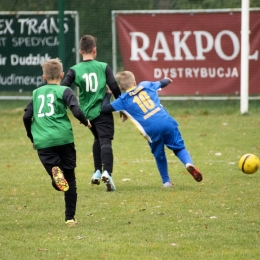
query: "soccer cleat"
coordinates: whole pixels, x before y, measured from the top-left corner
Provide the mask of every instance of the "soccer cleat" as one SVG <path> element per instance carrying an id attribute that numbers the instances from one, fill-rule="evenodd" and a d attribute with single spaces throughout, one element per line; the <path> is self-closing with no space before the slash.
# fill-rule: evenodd
<path id="1" fill-rule="evenodd" d="M 173 186 L 174 185 L 170 182 L 166 182 L 164 183 L 163 184 L 163 188 L 169 188 Z"/>
<path id="2" fill-rule="evenodd" d="M 64 176 L 60 168 L 56 166 L 52 168 L 52 171 L 53 179 L 57 187 L 62 191 L 66 192 L 69 188 L 69 187 L 68 183 L 64 177 Z"/>
<path id="3" fill-rule="evenodd" d="M 197 170 L 199 169 L 197 169 L 191 164 L 187 164 L 186 167 L 187 170 L 197 182 L 201 182 L 203 178 L 202 174 Z"/>
<path id="4" fill-rule="evenodd" d="M 75 226 L 78 224 L 77 220 L 73 218 L 74 219 L 72 219 L 65 221 L 65 224 L 70 227 Z"/>
<path id="5" fill-rule="evenodd" d="M 91 179 L 91 185 L 99 185 L 100 184 L 101 174 L 100 170 L 97 170 L 93 175 Z"/>
<path id="6" fill-rule="evenodd" d="M 108 173 L 107 171 L 104 171 L 101 178 L 102 180 L 106 185 L 107 190 L 108 192 L 113 191 L 117 190 L 116 189 L 116 188 L 113 182 L 112 178 Z"/>

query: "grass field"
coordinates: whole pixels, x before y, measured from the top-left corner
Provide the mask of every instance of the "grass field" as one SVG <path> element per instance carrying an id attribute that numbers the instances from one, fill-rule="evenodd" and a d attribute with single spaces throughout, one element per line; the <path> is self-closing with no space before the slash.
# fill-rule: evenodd
<path id="1" fill-rule="evenodd" d="M 77 218 L 80 224 L 72 229 L 64 225 L 64 209 L 63 194 L 55 191 L 52 187 L 50 181 L 26 135 L 22 120 L 23 110 L 27 101 L 1 101 L 0 134 L 1 138 L 0 147 L 1 152 L 0 161 L 1 173 L 0 196 L 0 260 L 29 259 L 42 259 L 46 260 L 67 259 L 79 260 L 92 259 L 122 260 L 155 259 L 201 260 L 238 259 L 255 260 L 260 259 L 260 201 L 259 197 L 260 187 L 260 171 L 248 176 L 238 169 L 238 160 L 244 153 L 253 153 L 260 157 L 259 131 L 260 127 L 260 101 L 249 102 L 249 114 L 242 116 L 239 111 L 239 101 L 212 101 L 162 102 L 168 110 L 177 120 L 187 148 L 193 157 L 194 163 L 203 173 L 204 179 L 201 183 L 195 182 L 171 151 L 167 150 L 169 170 L 174 186 L 169 189 L 163 189 L 155 163 L 145 140 L 138 133 L 130 122 L 121 123 L 119 115 L 115 113 L 115 138 L 113 142 L 114 158 L 114 181 L 118 190 L 112 193 L 106 192 L 104 185 L 92 187 L 89 183 L 93 172 L 91 148 L 92 136 L 90 132 L 70 116 L 73 123 L 77 153 L 77 177 L 78 193 Z"/>

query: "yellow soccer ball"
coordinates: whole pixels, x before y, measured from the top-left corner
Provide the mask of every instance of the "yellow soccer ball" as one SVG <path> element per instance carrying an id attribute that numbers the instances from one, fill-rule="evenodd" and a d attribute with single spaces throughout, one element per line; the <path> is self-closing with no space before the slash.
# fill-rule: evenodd
<path id="1" fill-rule="evenodd" d="M 239 161 L 239 167 L 243 172 L 247 174 L 251 174 L 255 173 L 258 169 L 260 165 L 260 163 L 259 159 L 256 155 L 252 154 L 246 154 L 242 156 Z"/>

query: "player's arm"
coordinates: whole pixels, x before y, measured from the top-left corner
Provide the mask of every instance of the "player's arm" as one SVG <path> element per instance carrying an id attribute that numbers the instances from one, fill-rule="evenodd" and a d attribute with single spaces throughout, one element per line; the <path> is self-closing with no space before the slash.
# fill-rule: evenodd
<path id="1" fill-rule="evenodd" d="M 61 83 L 61 85 L 71 87 L 72 83 L 75 81 L 75 71 L 73 69 L 69 69 L 64 79 Z"/>
<path id="2" fill-rule="evenodd" d="M 23 120 L 24 124 L 27 134 L 28 137 L 31 141 L 33 144 L 33 137 L 31 133 L 31 127 L 33 115 L 33 104 L 32 99 L 24 110 L 25 112 L 23 116 Z"/>
<path id="3" fill-rule="evenodd" d="M 115 110 L 111 104 L 110 103 L 110 99 L 111 95 L 110 93 L 106 93 L 106 94 L 102 102 L 101 108 L 101 112 L 106 113 L 110 113 L 114 111 L 115 111 Z"/>
<path id="4" fill-rule="evenodd" d="M 164 88 L 165 87 L 173 81 L 169 78 L 165 78 L 161 80 L 160 79 L 161 87 L 162 88 Z"/>
<path id="5" fill-rule="evenodd" d="M 113 94 L 116 99 L 121 95 L 121 92 L 119 87 L 116 81 L 111 68 L 107 64 L 106 71 L 106 82 L 109 87 L 109 88 Z M 120 119 L 121 117 L 123 122 L 127 120 L 127 116 L 122 112 L 120 110 Z"/>
<path id="6" fill-rule="evenodd" d="M 74 93 L 71 88 L 66 88 L 63 94 L 63 99 L 68 107 L 72 112 L 73 116 L 78 119 L 81 123 L 90 128 L 91 126 L 90 122 L 89 121 L 85 116 L 81 109 L 80 108 L 78 104 L 78 101 Z"/>
<path id="7" fill-rule="evenodd" d="M 118 98 L 120 96 L 121 92 L 119 87 L 116 81 L 111 68 L 107 65 L 105 73 L 106 75 L 106 82 L 109 87 L 109 88 L 112 92 L 115 98 Z"/>

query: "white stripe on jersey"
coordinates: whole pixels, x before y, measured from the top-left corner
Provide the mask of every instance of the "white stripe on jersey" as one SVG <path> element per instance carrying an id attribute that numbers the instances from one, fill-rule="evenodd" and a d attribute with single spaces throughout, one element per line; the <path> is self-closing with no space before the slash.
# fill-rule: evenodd
<path id="1" fill-rule="evenodd" d="M 140 125 L 138 121 L 133 118 L 126 110 L 122 110 L 122 112 L 128 116 L 128 117 L 132 122 L 141 134 L 151 143 L 152 143 L 152 141 L 149 135 L 145 132 L 144 128 Z"/>

